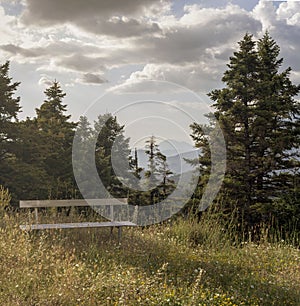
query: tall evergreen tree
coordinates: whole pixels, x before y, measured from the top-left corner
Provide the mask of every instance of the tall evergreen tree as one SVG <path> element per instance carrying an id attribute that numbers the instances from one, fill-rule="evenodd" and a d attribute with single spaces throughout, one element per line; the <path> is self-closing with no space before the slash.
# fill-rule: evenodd
<path id="1" fill-rule="evenodd" d="M 161 153 L 161 152 L 154 136 L 151 136 L 149 140 L 146 141 L 146 148 L 145 152 L 148 157 L 148 167 L 146 171 L 145 170 L 146 185 L 149 190 L 150 198 L 148 201 L 146 199 L 145 203 L 149 205 L 153 205 L 166 197 L 170 193 L 173 188 L 174 181 L 170 179 L 171 174 L 174 174 L 169 170 L 165 155 Z"/>
<path id="2" fill-rule="evenodd" d="M 73 170 L 77 180 L 79 180 L 78 184 L 79 184 L 84 196 L 88 195 L 89 199 L 93 197 L 91 188 L 92 189 L 95 182 L 91 183 L 91 178 L 92 168 L 94 164 L 94 146 L 93 142 L 94 138 L 94 134 L 91 125 L 86 116 L 81 116 L 79 119 L 73 143 L 72 160 Z M 75 198 L 82 197 L 81 193 L 76 188 Z"/>
<path id="3" fill-rule="evenodd" d="M 293 156 L 299 149 L 299 103 L 293 98 L 298 94 L 300 87 L 292 84 L 289 78 L 290 68 L 282 72 L 278 72 L 283 60 L 277 58 L 279 54 L 279 47 L 267 32 L 257 43 L 253 40 L 252 35 L 246 34 L 239 44 L 239 48 L 230 59 L 227 70 L 221 80 L 226 84 L 225 88 L 212 91 L 209 95 L 214 102 L 215 111 L 214 115 L 222 129 L 226 143 L 227 157 L 227 168 L 221 196 L 231 200 L 237 207 L 241 217 L 249 225 L 267 217 L 270 207 L 274 200 L 285 190 L 287 183 L 283 177 L 290 176 L 291 171 L 295 164 Z M 196 123 L 191 126 L 196 145 L 202 148 L 202 153 L 200 157 L 200 163 L 205 179 L 209 174 L 210 153 L 207 139 L 203 133 L 201 125 Z"/>
<path id="4" fill-rule="evenodd" d="M 122 197 L 127 196 L 127 188 L 122 183 L 118 176 L 121 178 L 126 177 L 126 171 L 129 171 L 129 158 L 130 154 L 129 143 L 129 138 L 125 138 L 124 133 L 124 127 L 118 123 L 117 118 L 109 113 L 98 116 L 98 120 L 94 124 L 94 134 L 97 138 L 96 147 L 96 166 L 102 182 L 109 192 L 114 196 Z M 113 167 L 115 167 L 118 173 L 116 173 Z"/>
<path id="5" fill-rule="evenodd" d="M 13 181 L 10 188 L 13 196 L 13 200 L 28 199 L 44 199 L 48 197 L 48 187 L 46 182 L 51 181 L 44 167 L 44 154 L 41 153 L 41 137 L 34 120 L 28 118 L 18 123 L 18 137 L 16 141 L 17 150 L 15 151 L 15 155 L 13 167 Z"/>
<path id="6" fill-rule="evenodd" d="M 10 147 L 16 137 L 16 126 L 15 124 L 18 119 L 17 117 L 19 112 L 21 108 L 19 105 L 20 97 L 14 97 L 16 90 L 20 83 L 16 82 L 12 83 L 12 78 L 9 77 L 9 67 L 10 63 L 6 61 L 6 63 L 0 66 L 0 162 L 4 159 L 8 157 L 10 152 Z"/>
<path id="7" fill-rule="evenodd" d="M 74 182 L 72 164 L 72 147 L 74 131 L 77 124 L 70 121 L 70 115 L 66 115 L 66 105 L 62 103 L 66 94 L 63 92 L 59 83 L 55 81 L 50 87 L 45 90 L 46 99 L 40 108 L 36 109 L 37 116 L 35 122 L 40 137 L 39 148 L 40 153 L 43 157 L 43 166 L 47 173 L 51 179 L 50 189 L 51 193 L 50 197 L 61 198 L 73 196 L 72 191 L 74 186 Z"/>
<path id="8" fill-rule="evenodd" d="M 134 156 L 130 156 L 129 159 L 129 163 L 131 171 L 129 172 L 134 175 L 134 180 L 129 181 L 130 188 L 129 197 L 129 203 L 132 205 L 141 205 L 141 192 L 137 189 L 139 188 L 141 183 L 142 175 L 143 168 L 139 166 L 139 163 L 138 152 L 136 148 L 134 150 Z"/>
<path id="9" fill-rule="evenodd" d="M 18 115 L 21 108 L 19 104 L 20 98 L 15 96 L 16 91 L 20 83 L 18 82 L 12 82 L 12 78 L 9 77 L 9 73 L 10 63 L 7 61 L 6 63 L 0 66 L 0 185 L 9 186 L 12 180 L 12 175 L 14 159 L 15 159 L 14 155 L 17 148 L 15 143 L 18 133 L 18 128 L 17 124 L 18 120 Z"/>
<path id="10" fill-rule="evenodd" d="M 133 175 L 138 179 L 141 179 L 141 173 L 143 170 L 143 168 L 139 166 L 138 152 L 136 148 L 134 150 L 134 157 L 132 156 L 130 156 L 130 166 L 132 170 Z"/>
<path id="11" fill-rule="evenodd" d="M 299 162 L 299 137 L 300 127 L 299 123 L 300 107 L 299 103 L 294 98 L 299 92 L 300 86 L 293 85 L 289 78 L 291 68 L 288 68 L 282 72 L 278 72 L 284 59 L 278 59 L 280 48 L 267 32 L 257 43 L 259 64 L 258 75 L 257 95 L 255 109 L 257 114 L 253 123 L 253 135 L 252 144 L 255 158 L 253 163 L 258 166 L 254 170 L 254 180 L 256 195 L 256 203 L 269 203 L 271 197 L 278 197 L 282 192 L 286 192 L 292 187 L 293 175 L 293 171 L 297 165 L 297 158 Z"/>

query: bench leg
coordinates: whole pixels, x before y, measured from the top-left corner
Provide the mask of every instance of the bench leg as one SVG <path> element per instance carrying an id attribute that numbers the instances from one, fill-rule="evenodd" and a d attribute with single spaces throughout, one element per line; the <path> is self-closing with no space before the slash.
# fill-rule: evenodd
<path id="1" fill-rule="evenodd" d="M 118 227 L 118 244 L 122 243 L 121 242 L 122 232 L 122 227 Z"/>
<path id="2" fill-rule="evenodd" d="M 117 226 L 118 232 L 118 244 L 122 243 L 121 242 L 122 234 L 122 228 L 121 226 Z M 110 230 L 110 239 L 114 238 L 113 237 L 113 231 L 114 227 L 111 227 Z"/>
<path id="3" fill-rule="evenodd" d="M 113 235 L 113 228 L 115 227 L 110 227 L 110 239 L 112 239 Z"/>

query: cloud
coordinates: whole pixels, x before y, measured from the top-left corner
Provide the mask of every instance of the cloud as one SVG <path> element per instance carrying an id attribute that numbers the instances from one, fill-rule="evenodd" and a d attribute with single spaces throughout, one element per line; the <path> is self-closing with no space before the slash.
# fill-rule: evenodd
<path id="1" fill-rule="evenodd" d="M 85 73 L 81 78 L 77 79 L 76 80 L 77 83 L 93 85 L 97 85 L 102 84 L 107 82 L 108 81 L 104 78 L 102 76 L 90 73 Z"/>
<path id="2" fill-rule="evenodd" d="M 124 37 L 138 36 L 156 33 L 161 31 L 157 23 L 151 22 L 144 20 L 138 20 L 133 18 L 129 18 L 114 16 L 116 17 L 111 18 L 108 20 L 88 20 L 80 22 L 80 27 L 89 32 L 96 34 L 108 35 L 112 36 L 121 37 L 126 38 Z"/>
<path id="3" fill-rule="evenodd" d="M 270 30 L 274 27 L 274 23 L 276 23 L 276 9 L 271 1 L 270 2 L 266 1 L 259 1 L 257 5 L 253 8 L 252 16 L 260 22 L 261 22 L 263 31 Z"/>
<path id="4" fill-rule="evenodd" d="M 165 31 L 163 36 L 159 37 L 151 36 L 153 37 L 140 38 L 135 41 L 135 51 L 141 57 L 141 61 L 147 62 L 147 58 L 151 64 L 146 64 L 143 69 L 132 73 L 128 79 L 123 83 L 113 87 L 113 90 L 124 91 L 148 91 L 149 87 L 145 85 L 144 80 L 164 80 L 185 86 L 193 90 L 207 90 L 215 86 L 221 78 L 223 72 L 226 68 L 226 63 L 232 53 L 237 41 L 241 39 L 245 32 L 249 31 L 253 33 L 257 33 L 261 31 L 261 23 L 252 17 L 250 13 L 245 11 L 234 5 L 229 5 L 222 9 L 201 8 L 195 5 L 186 7 L 186 12 L 175 24 L 173 19 L 169 26 L 165 22 L 163 29 Z"/>
<path id="5" fill-rule="evenodd" d="M 83 43 L 82 41 L 71 40 L 67 41 L 59 40 L 52 40 L 52 37 L 47 40 L 43 39 L 34 43 L 35 46 L 25 48 L 15 44 L 6 44 L 0 45 L 0 49 L 9 53 L 13 55 L 19 55 L 26 58 L 33 58 L 55 56 L 64 56 L 76 53 L 79 54 L 99 54 L 103 50 L 95 45 Z"/>
<path id="6" fill-rule="evenodd" d="M 43 74 L 42 76 L 41 74 L 41 77 L 38 83 L 40 86 L 44 86 L 48 87 L 52 85 L 53 84 L 53 80 L 51 80 L 51 78 L 47 75 Z"/>
<path id="7" fill-rule="evenodd" d="M 237 43 L 247 31 L 257 37 L 261 37 L 267 28 L 275 40 L 281 47 L 284 60 L 283 69 L 290 65 L 294 71 L 292 75 L 294 80 L 298 79 L 300 68 L 299 54 L 300 44 L 300 22 L 299 18 L 300 4 L 289 2 L 280 4 L 277 9 L 272 2 L 260 1 L 252 12 L 248 12 L 235 5 L 229 5 L 221 9 L 203 8 L 196 5 L 185 7 L 185 14 L 176 22 L 171 18 L 170 26 L 163 37 L 149 37 L 139 40 L 136 47 L 142 55 L 149 59 L 151 64 L 147 64 L 140 70 L 132 73 L 128 79 L 113 88 L 115 90 L 129 92 L 149 90 L 145 84 L 145 80 L 166 80 L 186 86 L 193 90 L 208 90 L 221 85 L 220 81 L 230 57 L 237 48 Z"/>
<path id="8" fill-rule="evenodd" d="M 88 0 L 84 1 L 80 0 L 26 0 L 26 8 L 21 19 L 27 25 L 50 26 L 58 24 L 71 23 L 87 31 L 98 34 L 120 37 L 127 37 L 160 31 L 158 25 L 152 22 L 148 22 L 148 18 L 139 18 L 146 14 L 151 15 L 160 9 L 164 9 L 167 1 L 155 0 L 118 0 L 102 1 Z"/>
<path id="9" fill-rule="evenodd" d="M 288 25 L 292 25 L 299 26 L 300 24 L 300 3 L 295 1 L 290 1 L 282 3 L 281 3 L 276 13 L 279 20 L 286 20 L 286 22 Z"/>
<path id="10" fill-rule="evenodd" d="M 168 91 L 168 87 L 166 84 L 163 88 L 162 84 L 157 85 L 155 82 L 149 84 L 149 81 L 154 80 L 164 81 L 179 85 L 180 86 L 186 87 L 190 90 L 199 91 L 206 91 L 216 85 L 221 77 L 220 69 L 207 65 L 203 61 L 189 65 L 183 66 L 170 65 L 166 64 L 167 65 L 147 64 L 141 71 L 137 71 L 131 74 L 129 78 L 122 83 L 111 88 L 111 91 L 122 92 L 138 92 L 143 93 L 152 91 L 157 92 Z M 169 87 L 174 91 L 174 86 Z M 177 90 L 181 90 L 179 86 Z"/>
<path id="11" fill-rule="evenodd" d="M 7 52 L 13 55 L 21 55 L 21 56 L 26 58 L 31 57 L 38 57 L 42 55 L 43 54 L 39 54 L 38 49 L 29 49 L 23 48 L 19 46 L 12 44 L 8 44 L 6 45 L 1 45 L 0 47 L 2 50 Z"/>
<path id="12" fill-rule="evenodd" d="M 202 61 L 227 59 L 229 53 L 230 45 L 238 39 L 249 29 L 253 32 L 260 30 L 260 23 L 243 10 L 236 6 L 229 5 L 225 8 L 219 9 L 201 8 L 197 6 L 186 7 L 185 14 L 179 19 L 174 17 L 170 18 L 160 17 L 155 22 L 149 22 L 160 34 L 148 28 L 148 35 L 143 35 L 145 31 L 140 28 L 135 20 L 125 17 L 112 17 L 106 22 L 111 24 L 109 32 L 118 32 L 118 36 L 125 36 L 117 40 L 109 36 L 99 39 L 91 36 L 87 39 L 88 43 L 82 43 L 82 39 L 64 40 L 58 39 L 62 35 L 59 31 L 55 36 L 55 31 L 48 35 L 48 39 L 43 38 L 33 46 L 26 48 L 20 45 L 3 45 L 1 48 L 15 56 L 27 58 L 42 58 L 52 64 L 48 67 L 52 69 L 56 68 L 89 73 L 103 72 L 107 69 L 115 68 L 127 65 L 144 65 L 148 63 L 158 64 L 183 65 L 187 63 L 196 63 Z M 131 32 L 135 31 L 136 37 L 130 40 L 126 39 L 127 26 L 132 27 Z M 29 1 L 27 11 L 33 4 L 42 9 L 42 3 L 49 3 L 44 0 L 40 2 Z M 117 30 L 117 25 L 121 25 L 121 31 Z M 44 63 L 43 68 L 47 67 Z"/>
<path id="13" fill-rule="evenodd" d="M 14 23 L 16 22 L 16 18 L 5 14 L 5 10 L 0 5 L 0 25 L 1 31 L 0 40 L 0 44 L 2 43 L 6 43 L 7 41 L 11 41 L 13 34 L 14 34 L 11 28 Z"/>
<path id="14" fill-rule="evenodd" d="M 175 63 L 194 62 L 198 59 L 201 59 L 208 48 L 224 48 L 224 45 L 232 44 L 238 40 L 247 31 L 255 33 L 261 30 L 261 23 L 250 16 L 250 14 L 236 6 L 230 5 L 223 9 L 200 8 L 196 5 L 189 8 L 182 18 L 180 18 L 176 24 L 165 30 L 164 36 L 159 37 L 151 36 L 153 37 L 140 38 L 137 42 L 136 47 L 138 51 L 147 56 L 150 61 L 160 62 Z"/>
<path id="15" fill-rule="evenodd" d="M 162 5 L 161 0 L 121 0 L 123 1 L 115 0 L 105 1 L 101 0 L 97 1 L 93 0 L 88 0 L 84 1 L 78 0 L 26 0 L 27 7 L 25 12 L 24 17 L 31 18 L 35 21 L 45 22 L 46 21 L 58 21 L 63 22 L 71 20 L 78 20 L 94 16 L 129 15 L 140 14 L 150 9 L 154 9 L 155 6 Z"/>
<path id="16" fill-rule="evenodd" d="M 255 37 L 260 37 L 265 29 L 269 29 L 271 35 L 282 48 L 282 55 L 285 59 L 285 64 L 296 70 L 294 76 L 300 69 L 297 50 L 300 50 L 299 4 L 289 1 L 276 6 L 271 2 L 259 1 L 253 11 L 247 11 L 237 5 L 227 4 L 223 0 L 223 5 L 216 8 L 212 4 L 194 5 L 186 5 L 182 14 L 174 15 L 170 8 L 170 1 L 149 0 L 99 1 L 89 0 L 85 2 L 77 0 L 25 0 L 25 11 L 20 18 L 30 26 L 22 29 L 22 35 L 13 41 L 2 43 L 0 49 L 17 62 L 30 62 L 39 66 L 38 70 L 44 73 L 55 71 L 81 75 L 75 82 L 89 84 L 101 84 L 105 82 L 108 74 L 113 90 L 135 91 L 150 90 L 143 85 L 143 81 L 157 79 L 176 83 L 192 89 L 209 91 L 213 88 L 221 85 L 220 81 L 230 56 L 238 47 L 237 43 L 246 32 L 253 33 Z M 127 79 L 120 76 L 127 75 Z"/>
<path id="17" fill-rule="evenodd" d="M 104 59 L 101 57 L 92 57 L 83 55 L 79 53 L 77 54 L 73 54 L 69 56 L 65 56 L 58 58 L 55 62 L 55 66 L 62 66 L 67 69 L 75 71 L 85 72 L 89 72 L 102 71 L 105 69 L 104 66 Z"/>
<path id="18" fill-rule="evenodd" d="M 259 2 L 253 11 L 253 16 L 263 24 L 263 31 L 268 30 L 273 38 L 281 48 L 281 52 L 280 56 L 284 57 L 283 67 L 291 66 L 295 73 L 300 71 L 299 51 L 300 47 L 300 2 L 290 1 L 280 3 L 277 9 L 271 2 L 260 0 Z"/>

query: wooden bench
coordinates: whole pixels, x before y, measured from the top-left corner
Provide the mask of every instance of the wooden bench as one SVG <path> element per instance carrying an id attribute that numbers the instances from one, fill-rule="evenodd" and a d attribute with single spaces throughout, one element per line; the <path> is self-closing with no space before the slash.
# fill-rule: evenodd
<path id="1" fill-rule="evenodd" d="M 101 199 L 79 200 L 40 200 L 20 201 L 20 208 L 27 208 L 34 209 L 35 215 L 35 223 L 29 223 L 24 225 L 20 225 L 20 229 L 28 231 L 33 230 L 61 229 L 82 228 L 87 228 L 110 227 L 111 229 L 111 235 L 115 226 L 118 230 L 118 242 L 121 242 L 122 227 L 127 226 L 135 226 L 137 225 L 129 221 L 114 221 L 114 207 L 121 205 L 128 205 L 127 198 L 120 198 L 116 199 L 113 198 L 109 199 Z M 65 223 L 48 223 L 44 224 L 39 222 L 38 209 L 41 208 L 66 207 L 86 207 L 88 206 L 98 208 L 102 208 L 108 205 L 110 212 L 110 221 L 98 222 L 87 222 Z"/>

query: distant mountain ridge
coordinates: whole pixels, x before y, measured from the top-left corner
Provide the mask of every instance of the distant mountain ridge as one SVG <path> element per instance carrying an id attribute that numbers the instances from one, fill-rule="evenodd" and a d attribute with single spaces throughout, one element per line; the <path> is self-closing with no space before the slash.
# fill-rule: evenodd
<path id="1" fill-rule="evenodd" d="M 181 142 L 173 140 L 168 141 L 164 141 L 159 144 L 159 148 L 161 152 L 166 156 L 169 168 L 173 173 L 175 175 L 188 172 L 194 170 L 194 167 L 184 160 L 192 160 L 198 158 L 199 154 L 199 149 L 194 148 L 193 146 L 185 142 Z M 148 157 L 144 149 L 138 149 L 137 152 L 139 167 L 146 169 L 148 164 Z"/>

